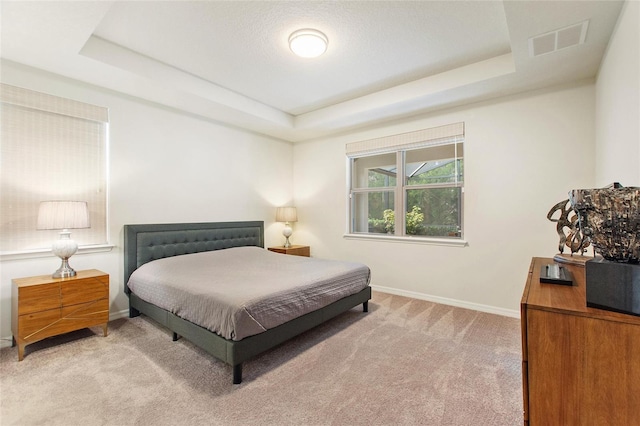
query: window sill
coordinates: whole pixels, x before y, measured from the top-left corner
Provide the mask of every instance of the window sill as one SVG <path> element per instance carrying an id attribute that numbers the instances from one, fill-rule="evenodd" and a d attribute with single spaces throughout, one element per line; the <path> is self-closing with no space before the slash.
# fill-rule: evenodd
<path id="1" fill-rule="evenodd" d="M 347 239 L 358 240 L 381 241 L 421 244 L 457 247 L 464 247 L 468 245 L 467 241 L 459 239 L 433 238 L 423 237 L 411 237 L 405 236 L 405 237 L 389 235 L 359 234 L 344 234 L 343 238 Z"/>
<path id="2" fill-rule="evenodd" d="M 27 259 L 41 258 L 55 256 L 52 253 L 51 249 L 38 249 L 36 250 L 5 252 L 0 253 L 0 261 L 5 261 Z M 99 245 L 92 245 L 79 247 L 75 255 L 105 252 L 111 251 L 115 246 L 111 244 L 103 244 Z"/>

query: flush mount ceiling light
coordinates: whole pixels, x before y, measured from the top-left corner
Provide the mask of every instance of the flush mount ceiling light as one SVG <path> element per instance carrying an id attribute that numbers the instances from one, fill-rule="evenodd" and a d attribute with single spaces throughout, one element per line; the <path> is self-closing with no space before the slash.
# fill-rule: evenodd
<path id="1" fill-rule="evenodd" d="M 313 58 L 321 55 L 327 50 L 328 40 L 326 35 L 319 31 L 312 29 L 301 29 L 292 33 L 289 38 L 289 45 L 292 52 L 301 57 L 306 58 Z"/>

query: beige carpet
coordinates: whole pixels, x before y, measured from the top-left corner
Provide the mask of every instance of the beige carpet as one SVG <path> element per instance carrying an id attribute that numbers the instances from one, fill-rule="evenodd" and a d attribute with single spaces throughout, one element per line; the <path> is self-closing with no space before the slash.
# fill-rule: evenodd
<path id="1" fill-rule="evenodd" d="M 367 314 L 357 308 L 245 364 L 243 384 L 231 385 L 231 367 L 214 359 L 185 340 L 171 342 L 171 333 L 145 317 L 112 321 L 108 338 L 101 337 L 100 329 L 87 329 L 27 346 L 24 362 L 17 363 L 17 348 L 0 349 L 0 425 L 11 425 L 450 425 L 522 425 L 522 403 L 520 329 L 519 320 L 375 292 Z"/>

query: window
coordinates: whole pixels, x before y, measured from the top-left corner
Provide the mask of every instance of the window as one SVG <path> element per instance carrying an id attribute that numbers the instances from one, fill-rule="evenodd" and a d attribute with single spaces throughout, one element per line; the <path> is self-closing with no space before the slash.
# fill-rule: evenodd
<path id="1" fill-rule="evenodd" d="M 461 239 L 463 230 L 464 165 L 463 157 L 464 123 L 457 123 L 452 125 L 367 141 L 353 143 L 347 145 L 350 178 L 349 189 L 349 233 L 367 235 L 383 234 L 398 237 L 411 237 Z"/>
<path id="2" fill-rule="evenodd" d="M 0 118 L 2 143 L 0 149 L 0 244 L 0 251 L 4 254 L 50 248 L 53 241 L 58 238 L 58 230 L 36 230 L 37 215 L 40 202 L 54 200 L 86 201 L 89 209 L 90 219 L 90 228 L 72 230 L 72 237 L 81 246 L 107 244 L 107 154 L 108 110 L 104 108 L 0 83 Z"/>

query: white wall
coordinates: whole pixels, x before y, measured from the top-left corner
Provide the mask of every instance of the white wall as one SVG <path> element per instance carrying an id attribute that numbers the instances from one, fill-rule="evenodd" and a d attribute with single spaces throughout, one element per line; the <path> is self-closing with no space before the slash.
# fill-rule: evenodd
<path id="1" fill-rule="evenodd" d="M 4 61 L 1 76 L 4 82 L 110 108 L 110 240 L 116 247 L 108 253 L 78 254 L 70 262 L 77 269 L 99 268 L 111 275 L 111 313 L 117 315 L 127 308 L 127 300 L 122 291 L 122 225 L 132 223 L 246 220 L 265 220 L 267 246 L 281 243 L 280 227 L 272 222 L 276 206 L 296 200 L 300 221 L 294 225 L 293 243 L 311 245 L 313 256 L 363 261 L 373 269 L 373 285 L 405 294 L 492 311 L 516 314 L 531 256 L 553 256 L 558 242 L 553 224 L 546 220 L 547 211 L 571 189 L 606 185 L 616 179 L 626 185 L 640 185 L 639 16 L 640 3 L 627 1 L 594 87 L 591 83 L 524 94 L 424 116 L 374 129 L 291 146 L 287 143 L 206 121 L 101 89 Z M 470 246 L 459 248 L 404 243 L 345 240 L 342 236 L 346 227 L 346 163 L 343 146 L 349 142 L 432 127 L 459 121 L 466 122 L 465 171 L 465 237 Z M 51 255 L 44 258 L 2 261 L 0 273 L 0 337 L 10 337 L 10 287 L 12 278 L 51 273 L 60 262 Z"/>
<path id="2" fill-rule="evenodd" d="M 640 2 L 633 0 L 625 3 L 598 74 L 596 86 L 596 186 L 601 187 L 616 181 L 626 186 L 640 186 Z"/>
<path id="3" fill-rule="evenodd" d="M 128 301 L 123 292 L 123 224 L 135 223 L 264 220 L 266 245 L 281 244 L 281 224 L 274 224 L 276 206 L 289 203 L 292 197 L 292 147 L 289 143 L 230 128 L 70 80 L 8 62 L 2 62 L 2 82 L 107 107 L 110 114 L 110 167 L 109 240 L 115 246 L 109 253 L 77 254 L 69 261 L 76 270 L 97 268 L 110 274 L 111 312 L 113 317 L 128 308 Z M 52 255 L 44 258 L 4 261 L 0 264 L 0 337 L 10 337 L 11 278 L 52 273 L 59 266 L 60 260 Z"/>
<path id="4" fill-rule="evenodd" d="M 372 130 L 294 145 L 294 197 L 299 208 L 299 220 L 294 242 L 311 244 L 313 256 L 361 261 L 372 268 L 372 285 L 384 287 L 388 291 L 495 312 L 517 315 L 531 256 L 553 256 L 557 251 L 558 240 L 554 224 L 545 219 L 549 209 L 567 196 L 568 190 L 593 186 L 595 165 L 594 86 L 590 81 L 579 85 L 529 93 L 468 106 Z M 465 237 L 469 247 L 449 247 L 409 243 L 349 240 L 342 238 L 346 228 L 346 172 L 345 143 L 432 127 L 465 121 Z"/>

